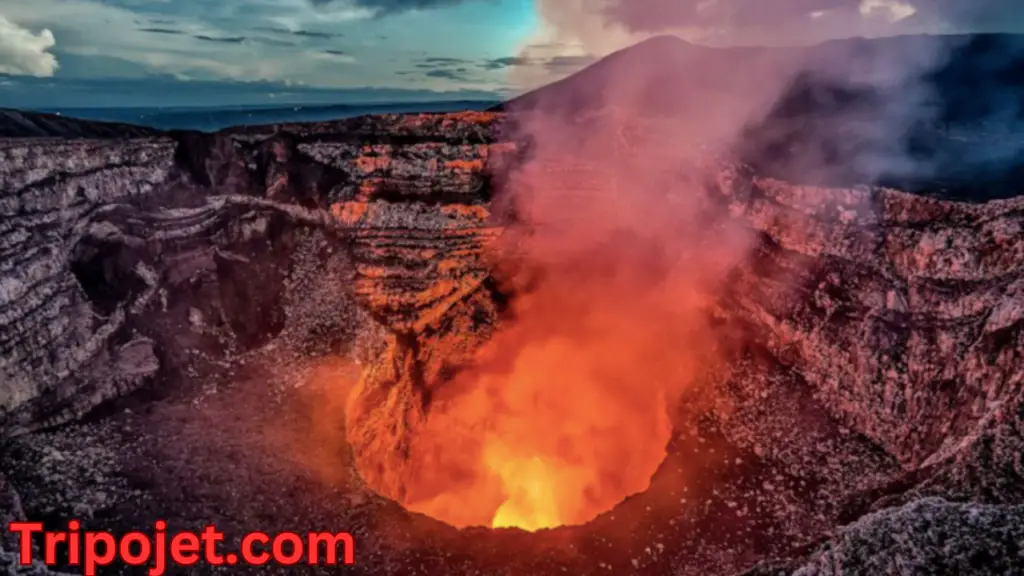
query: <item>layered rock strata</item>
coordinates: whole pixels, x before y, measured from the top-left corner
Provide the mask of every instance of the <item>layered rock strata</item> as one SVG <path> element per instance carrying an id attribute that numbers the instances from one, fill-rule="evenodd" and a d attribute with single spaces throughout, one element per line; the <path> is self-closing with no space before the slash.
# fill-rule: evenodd
<path id="1" fill-rule="evenodd" d="M 72 131 L 73 139 L 6 139 L 0 145 L 3 276 L 0 296 L 3 385 L 0 389 L 0 422 L 9 433 L 59 424 L 80 416 L 103 401 L 123 394 L 154 378 L 161 371 L 159 318 L 195 306 L 250 346 L 280 330 L 282 288 L 295 247 L 294 230 L 300 226 L 323 230 L 357 258 L 355 293 L 378 318 L 399 332 L 415 331 L 453 301 L 486 275 L 475 255 L 493 233 L 480 206 L 486 181 L 480 169 L 487 149 L 478 138 L 488 125 L 458 117 L 359 119 L 342 126 L 315 127 L 270 136 L 181 134 L 105 141 L 106 132 Z M 9 134 L 22 135 L 20 123 L 4 128 Z"/>

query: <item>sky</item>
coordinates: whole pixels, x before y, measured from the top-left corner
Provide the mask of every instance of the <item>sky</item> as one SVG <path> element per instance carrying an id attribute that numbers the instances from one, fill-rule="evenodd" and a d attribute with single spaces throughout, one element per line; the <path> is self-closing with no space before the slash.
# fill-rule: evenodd
<path id="1" fill-rule="evenodd" d="M 1024 32 L 1024 5 L 1018 0 L 0 0 L 0 106 L 180 105 L 464 99 L 499 99 L 570 74 L 612 51 L 656 34 L 674 34 L 694 42 L 713 45 L 760 44 L 807 44 L 837 37 L 983 31 Z"/>

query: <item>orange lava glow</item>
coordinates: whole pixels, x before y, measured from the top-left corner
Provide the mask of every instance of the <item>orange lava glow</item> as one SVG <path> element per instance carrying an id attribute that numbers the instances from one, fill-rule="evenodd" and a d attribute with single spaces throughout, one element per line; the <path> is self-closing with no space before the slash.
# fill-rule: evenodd
<path id="1" fill-rule="evenodd" d="M 653 473 L 665 457 L 672 430 L 669 410 L 681 392 L 693 383 L 713 357 L 713 343 L 699 311 L 702 303 L 685 268 L 667 272 L 662 282 L 651 282 L 649 259 L 629 260 L 612 247 L 605 247 L 607 269 L 596 278 L 593 266 L 603 259 L 594 253 L 574 279 L 567 267 L 515 302 L 513 317 L 478 353 L 476 364 L 436 390 L 429 415 L 409 451 L 415 471 L 403 502 L 406 507 L 456 525 L 534 530 L 587 523 L 627 497 L 647 490 Z M 640 245 L 619 248 L 640 253 L 657 248 Z"/>
<path id="2" fill-rule="evenodd" d="M 465 415 L 472 415 L 469 406 L 488 407 L 488 411 L 477 418 L 482 422 L 491 421 L 483 440 L 481 463 L 486 475 L 499 481 L 501 500 L 489 521 L 492 527 L 515 527 L 530 530 L 587 522 L 629 495 L 646 489 L 651 475 L 664 456 L 671 429 L 663 399 L 656 396 L 630 404 L 626 387 L 619 388 L 610 380 L 570 377 L 601 369 L 592 360 L 588 347 L 565 337 L 523 349 L 514 363 L 512 376 L 484 375 L 476 382 L 475 399 L 465 399 L 455 405 Z M 496 502 L 472 504 L 489 508 Z"/>
<path id="3" fill-rule="evenodd" d="M 560 504 L 555 492 L 559 486 L 564 485 L 555 469 L 537 456 L 527 459 L 505 459 L 500 446 L 486 449 L 485 459 L 489 469 L 501 477 L 503 489 L 507 497 L 496 512 L 491 524 L 495 528 L 503 528 L 516 527 L 530 531 L 562 525 Z"/>
<path id="4" fill-rule="evenodd" d="M 518 216 L 494 249 L 495 277 L 512 299 L 495 333 L 474 352 L 473 361 L 449 372 L 442 382 L 427 382 L 429 405 L 404 412 L 401 421 L 377 433 L 400 438 L 404 430 L 416 430 L 399 448 L 402 469 L 392 472 L 394 496 L 407 508 L 459 527 L 484 526 L 532 531 L 587 523 L 631 496 L 646 490 L 664 457 L 673 432 L 673 418 L 682 396 L 700 388 L 718 360 L 717 335 L 709 322 L 708 309 L 728 271 L 745 254 L 749 238 L 726 228 L 702 200 L 699 177 L 680 178 L 679 152 L 665 147 L 675 135 L 650 143 L 634 140 L 623 143 L 623 125 L 616 120 L 587 130 L 545 122 L 525 129 L 538 138 L 532 160 L 511 178 L 505 200 Z M 477 346 L 473 336 L 452 346 Z M 397 406 L 403 401 L 394 393 L 386 402 Z M 425 348 L 429 354 L 444 355 L 445 350 Z"/>

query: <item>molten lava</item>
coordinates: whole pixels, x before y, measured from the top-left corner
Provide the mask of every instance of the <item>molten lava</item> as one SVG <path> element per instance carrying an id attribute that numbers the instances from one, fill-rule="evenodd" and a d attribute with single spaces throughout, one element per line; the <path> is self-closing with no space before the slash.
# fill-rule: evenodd
<path id="1" fill-rule="evenodd" d="M 518 460 L 504 460 L 501 455 L 488 450 L 487 459 L 487 467 L 501 477 L 503 489 L 507 497 L 498 509 L 490 526 L 496 528 L 509 528 L 513 527 L 531 531 L 559 526 L 563 523 L 556 491 L 560 484 L 556 473 L 540 457 Z"/>
<path id="2" fill-rule="evenodd" d="M 746 253 L 747 237 L 727 230 L 691 188 L 702 181 L 677 178 L 678 166 L 656 144 L 624 155 L 609 147 L 621 141 L 619 125 L 565 141 L 551 134 L 554 125 L 546 123 L 529 132 L 549 131 L 509 187 L 516 217 L 494 250 L 496 265 L 492 275 L 511 304 L 500 319 L 485 305 L 470 304 L 417 338 L 415 346 L 394 346 L 362 394 L 353 443 L 359 447 L 359 464 L 370 485 L 412 510 L 460 527 L 483 526 L 532 530 L 587 523 L 632 495 L 645 491 L 666 455 L 673 428 L 671 418 L 683 392 L 692 389 L 718 362 L 716 333 L 708 321 L 708 307 L 735 261 Z M 580 158 L 587 159 L 585 169 L 576 167 Z M 479 329 L 496 323 L 494 333 Z"/>
<path id="3" fill-rule="evenodd" d="M 697 344 L 688 346 L 691 302 L 678 292 L 635 293 L 615 308 L 591 308 L 588 291 L 616 289 L 616 282 L 606 282 L 589 289 L 581 286 L 548 287 L 518 304 L 518 320 L 496 334 L 480 351 L 478 365 L 441 387 L 433 401 L 431 412 L 409 451 L 415 468 L 404 503 L 408 508 L 460 526 L 512 527 L 530 530 L 585 523 L 649 486 L 651 476 L 664 458 L 672 430 L 668 411 L 669 401 L 695 374 Z"/>

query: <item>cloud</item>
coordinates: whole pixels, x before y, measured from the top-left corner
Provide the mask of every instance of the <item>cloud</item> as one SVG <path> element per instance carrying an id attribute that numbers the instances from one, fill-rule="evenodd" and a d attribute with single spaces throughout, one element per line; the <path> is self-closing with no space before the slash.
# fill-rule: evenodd
<path id="1" fill-rule="evenodd" d="M 468 83 L 481 82 L 480 71 L 494 70 L 504 66 L 493 65 L 497 61 L 516 60 L 516 58 L 501 58 L 493 60 L 486 60 L 482 62 L 465 58 L 453 57 L 427 57 L 416 60 L 411 64 L 419 70 L 396 71 L 396 76 L 417 77 L 421 79 L 439 79 L 462 83 Z"/>
<path id="2" fill-rule="evenodd" d="M 880 16 L 892 22 L 897 22 L 914 15 L 917 11 L 917 8 L 911 4 L 897 0 L 861 0 L 859 8 L 860 13 L 865 17 Z"/>
<path id="3" fill-rule="evenodd" d="M 469 82 L 473 80 L 469 76 L 469 69 L 462 67 L 459 68 L 446 68 L 430 70 L 425 73 L 425 77 L 444 79 L 462 82 Z"/>
<path id="4" fill-rule="evenodd" d="M 487 60 L 481 64 L 481 67 L 488 70 L 497 70 L 511 67 L 528 65 L 532 63 L 531 59 L 521 56 L 513 56 L 509 57 L 504 57 Z"/>
<path id="5" fill-rule="evenodd" d="M 589 55 L 580 55 L 576 56 L 555 56 L 543 63 L 543 66 L 550 71 L 557 73 L 571 73 L 596 62 L 599 58 Z"/>
<path id="6" fill-rule="evenodd" d="M 470 61 L 462 58 L 442 57 L 429 57 L 421 60 L 421 64 L 428 65 L 442 65 L 465 64 Z"/>
<path id="7" fill-rule="evenodd" d="M 343 34 L 321 32 L 304 30 L 299 29 L 291 32 L 292 35 L 302 37 L 320 39 L 331 39 L 340 38 L 344 36 Z"/>
<path id="8" fill-rule="evenodd" d="M 151 27 L 146 27 L 138 29 L 143 32 L 158 34 L 177 35 L 183 35 L 186 33 L 184 31 L 171 28 Z"/>
<path id="9" fill-rule="evenodd" d="M 859 0 L 798 0 L 766 2 L 758 0 L 610 0 L 605 11 L 609 19 L 632 31 L 660 31 L 683 27 L 719 27 L 723 26 L 740 27 L 752 25 L 773 26 L 793 18 L 819 11 L 856 8 Z"/>
<path id="10" fill-rule="evenodd" d="M 466 3 L 468 0 L 307 0 L 315 7 L 342 6 L 359 10 L 365 10 L 376 16 L 384 16 L 406 12 L 451 7 Z"/>
<path id="11" fill-rule="evenodd" d="M 193 38 L 203 41 L 219 43 L 238 44 L 246 42 L 248 39 L 240 36 L 224 37 L 214 37 L 200 34 L 198 35 L 194 35 Z"/>
<path id="12" fill-rule="evenodd" d="M 256 42 L 270 46 L 285 47 L 298 47 L 297 43 L 292 41 L 275 38 L 261 37 L 255 37 L 251 39 Z"/>
<path id="13" fill-rule="evenodd" d="M 189 36 L 194 39 L 206 42 L 225 44 L 243 44 L 248 42 L 252 42 L 277 46 L 295 46 L 295 43 L 271 38 L 217 35 L 205 34 L 193 34 L 187 31 L 179 29 L 166 27 L 142 27 L 138 31 L 153 34 L 158 34 L 176 36 Z"/>
<path id="14" fill-rule="evenodd" d="M 346 51 L 333 49 L 327 49 L 314 53 L 315 58 L 329 60 L 342 63 L 351 64 L 356 63 L 356 58 Z"/>
<path id="15" fill-rule="evenodd" d="M 447 13 L 425 13 L 380 19 L 366 5 L 393 12 L 401 9 L 397 4 L 363 3 L 338 0 L 329 8 L 314 8 L 308 0 L 223 0 L 212 5 L 206 0 L 33 0 L 0 2 L 0 14 L 34 32 L 49 28 L 60 42 L 55 52 L 63 67 L 58 76 L 95 77 L 161 75 L 190 80 L 285 81 L 328 87 L 377 86 L 401 86 L 406 82 L 394 72 L 412 68 L 425 57 L 464 57 L 466 63 L 448 63 L 475 71 L 481 58 L 508 50 L 508 41 L 503 34 L 491 34 L 487 28 L 504 26 L 500 18 L 483 21 L 448 17 Z M 418 71 L 418 86 L 441 90 L 455 88 L 494 89 L 500 81 L 481 73 L 475 85 L 425 77 Z M 485 4 L 484 9 L 500 16 L 502 10 L 494 0 L 465 0 Z M 327 49 L 346 52 L 340 55 L 323 52 Z M 116 34 L 97 31 L 116 30 Z"/>
<path id="16" fill-rule="evenodd" d="M 509 82 L 520 90 L 527 90 L 555 81 L 587 65 L 594 56 L 601 57 L 661 34 L 673 35 L 696 44 L 711 46 L 789 46 L 810 45 L 837 38 L 893 36 L 903 34 L 937 34 L 991 32 L 1024 32 L 1024 10 L 1020 10 L 1019 0 L 976 0 L 970 3 L 959 0 L 533 0 L 539 23 L 533 33 L 522 41 L 516 59 L 491 59 L 482 66 L 487 70 L 507 72 Z"/>
<path id="17" fill-rule="evenodd" d="M 154 34 L 189 36 L 199 41 L 226 44 L 241 44 L 249 42 L 253 42 L 277 46 L 296 46 L 295 42 L 291 42 L 270 38 L 238 36 L 218 36 L 207 34 L 192 34 L 186 31 L 174 28 L 160 27 L 143 27 L 138 31 Z"/>
<path id="18" fill-rule="evenodd" d="M 545 29 L 530 43 L 558 42 L 598 54 L 606 54 L 656 34 L 672 34 L 696 43 L 712 45 L 805 45 L 842 37 L 870 37 L 925 33 L 1020 32 L 1024 29 L 1024 12 L 1015 0 L 846 0 L 534 0 Z"/>
<path id="19" fill-rule="evenodd" d="M 59 66 L 55 56 L 48 51 L 56 45 L 55 37 L 49 29 L 43 29 L 36 33 L 20 26 L 0 15 L 0 73 L 14 75 L 24 75 L 42 77 L 51 77 Z"/>
<path id="20" fill-rule="evenodd" d="M 576 54 L 574 55 L 557 55 L 549 57 L 537 57 L 515 56 L 496 58 L 483 61 L 479 67 L 485 70 L 491 71 L 522 67 L 529 67 L 538 68 L 557 75 L 564 75 L 573 73 L 597 61 L 600 58 L 587 54 Z"/>
<path id="21" fill-rule="evenodd" d="M 344 34 L 318 31 L 313 31 L 301 29 L 290 29 L 279 27 L 273 27 L 257 26 L 252 30 L 294 36 L 302 38 L 318 39 L 323 40 L 335 39 L 344 37 Z"/>

